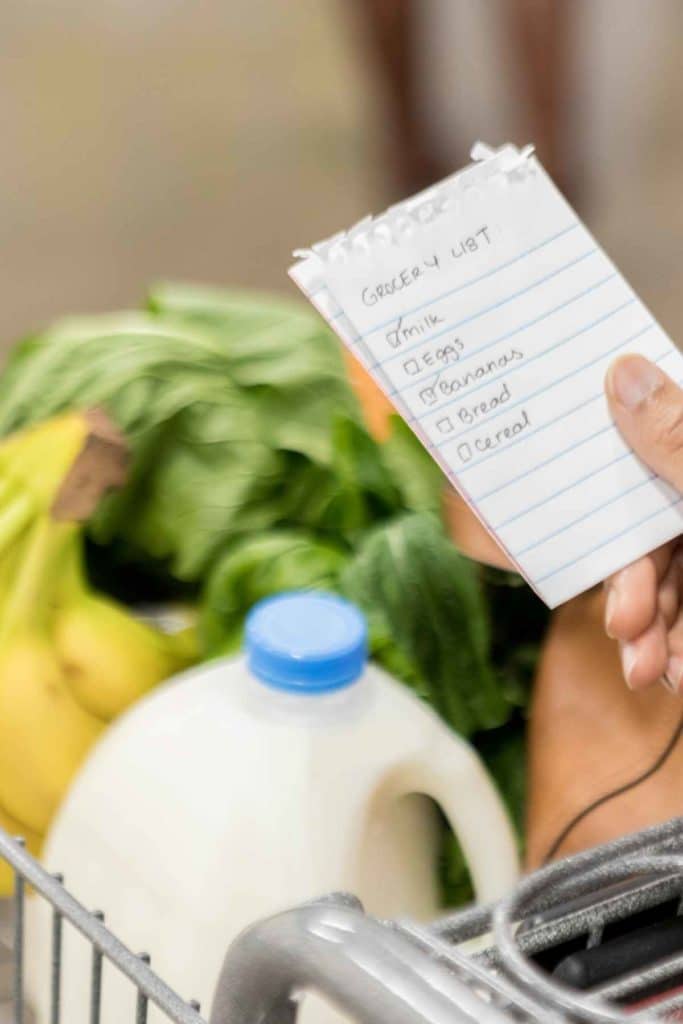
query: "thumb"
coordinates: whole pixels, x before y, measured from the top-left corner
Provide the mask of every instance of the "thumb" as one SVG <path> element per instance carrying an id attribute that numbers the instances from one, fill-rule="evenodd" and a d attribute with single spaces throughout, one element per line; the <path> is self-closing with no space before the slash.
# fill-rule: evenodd
<path id="1" fill-rule="evenodd" d="M 623 437 L 643 462 L 683 494 L 683 391 L 655 365 L 640 355 L 626 355 L 616 360 L 608 370 L 605 383 L 610 410 Z"/>

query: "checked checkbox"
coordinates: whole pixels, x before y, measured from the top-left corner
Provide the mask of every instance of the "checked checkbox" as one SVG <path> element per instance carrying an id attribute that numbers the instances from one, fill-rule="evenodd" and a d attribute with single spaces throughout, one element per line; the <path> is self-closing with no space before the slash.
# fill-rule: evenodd
<path id="1" fill-rule="evenodd" d="M 419 392 L 419 396 L 423 404 L 429 406 L 435 404 L 437 400 L 436 392 L 434 387 L 428 387 Z"/>

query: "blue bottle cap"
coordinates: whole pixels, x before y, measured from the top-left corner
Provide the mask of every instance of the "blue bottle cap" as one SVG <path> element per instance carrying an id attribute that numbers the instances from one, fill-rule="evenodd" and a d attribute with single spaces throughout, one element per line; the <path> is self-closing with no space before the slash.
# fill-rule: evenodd
<path id="1" fill-rule="evenodd" d="M 350 685 L 362 674 L 367 658 L 367 629 L 363 616 L 354 605 L 334 595 L 317 592 L 289 592 L 262 601 L 253 608 L 246 621 L 246 650 L 251 673 L 261 681 L 277 689 L 306 694 L 324 693 Z"/>

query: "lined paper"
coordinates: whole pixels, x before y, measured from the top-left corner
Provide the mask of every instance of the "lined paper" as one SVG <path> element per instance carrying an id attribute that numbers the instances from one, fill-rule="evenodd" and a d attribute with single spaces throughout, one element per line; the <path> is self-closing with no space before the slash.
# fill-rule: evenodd
<path id="1" fill-rule="evenodd" d="M 673 378 L 683 382 L 683 358 L 528 150 L 506 146 L 423 194 L 306 252 L 289 273 L 348 346 L 366 366 L 455 486 L 545 602 L 553 608 L 682 531 L 683 499 L 639 462 L 613 426 L 604 395 L 604 372 L 619 354 L 635 351 L 658 363 Z"/>

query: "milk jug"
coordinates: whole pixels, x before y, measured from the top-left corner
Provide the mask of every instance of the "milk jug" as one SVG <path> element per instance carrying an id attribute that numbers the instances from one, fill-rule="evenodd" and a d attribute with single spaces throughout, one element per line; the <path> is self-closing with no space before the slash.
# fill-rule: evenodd
<path id="1" fill-rule="evenodd" d="M 50 870 L 63 872 L 70 891 L 89 908 L 103 910 L 108 925 L 135 953 L 148 952 L 153 968 L 186 999 L 197 998 L 208 1016 L 212 994 L 227 947 L 241 930 L 259 918 L 333 890 L 357 893 L 368 911 L 383 916 L 434 917 L 439 910 L 436 866 L 439 830 L 434 804 L 442 810 L 460 841 L 479 900 L 493 900 L 509 890 L 518 872 L 514 837 L 501 801 L 476 753 L 407 688 L 367 661 L 365 622 L 356 607 L 334 596 L 307 592 L 281 595 L 257 605 L 248 619 L 244 655 L 215 661 L 176 677 L 136 705 L 107 732 L 80 771 L 49 833 L 43 858 Z M 62 1019 L 72 1024 L 87 1024 L 91 949 L 69 928 L 63 939 Z M 51 925 L 48 912 L 36 900 L 28 910 L 33 952 L 26 978 L 39 1024 L 46 1024 Z M 135 990 L 114 968 L 104 967 L 102 1024 L 135 1019 Z"/>

